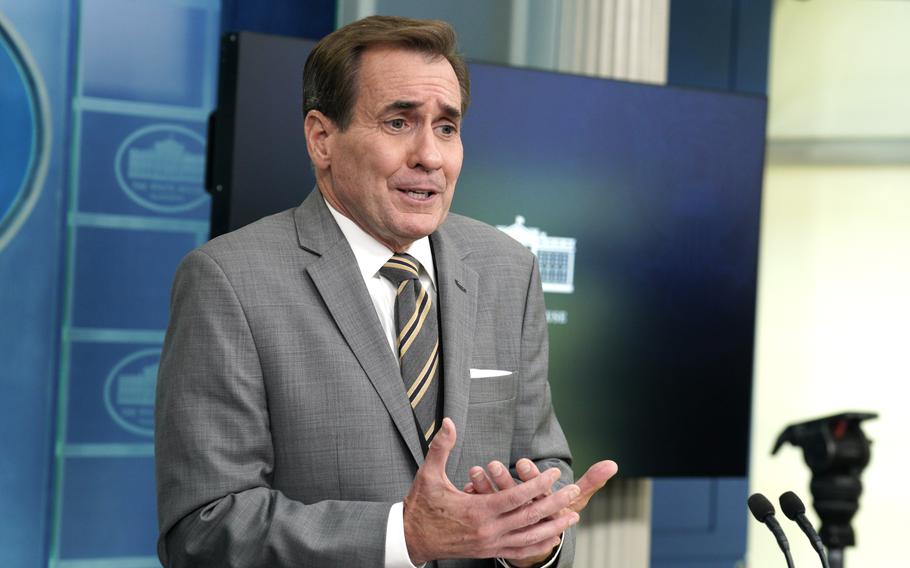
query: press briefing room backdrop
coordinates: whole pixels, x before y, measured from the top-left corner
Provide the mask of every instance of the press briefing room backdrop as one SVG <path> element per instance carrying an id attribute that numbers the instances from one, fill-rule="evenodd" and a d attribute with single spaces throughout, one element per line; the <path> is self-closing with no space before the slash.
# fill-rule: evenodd
<path id="1" fill-rule="evenodd" d="M 715 118 L 753 106 L 754 132 L 769 132 L 768 154 L 762 136 L 723 163 L 744 160 L 735 174 L 754 167 L 753 191 L 729 203 L 757 211 L 746 227 L 717 226 L 733 234 L 752 235 L 746 299 L 736 303 L 748 330 L 739 399 L 706 396 L 692 417 L 736 405 L 744 445 L 736 465 L 703 475 L 681 456 L 672 457 L 678 468 L 620 478 L 591 509 L 579 536 L 578 566 L 720 567 L 781 563 L 771 537 L 750 525 L 745 502 L 750 491 L 796 490 L 808 501 L 809 474 L 797 449 L 769 458 L 772 440 L 786 424 L 842 410 L 882 411 L 866 428 L 877 442 L 857 520 L 863 565 L 877 565 L 869 549 L 885 537 L 907 490 L 882 473 L 907 427 L 898 423 L 891 384 L 907 376 L 909 366 L 893 354 L 907 334 L 896 322 L 909 318 L 906 213 L 910 211 L 907 142 L 910 138 L 910 71 L 897 54 L 910 48 L 898 30 L 910 24 L 905 2 L 842 0 L 835 11 L 820 1 L 676 0 L 346 1 L 148 0 L 0 0 L 0 524 L 0 565 L 120 568 L 157 566 L 153 455 L 153 397 L 171 279 L 181 257 L 212 235 L 212 199 L 204 186 L 212 111 L 221 121 L 224 91 L 222 45 L 227 33 L 245 30 L 282 42 L 314 40 L 356 17 L 376 13 L 445 18 L 454 24 L 486 102 L 477 99 L 477 147 L 498 132 L 482 130 L 503 108 L 495 92 L 570 88 L 622 104 L 622 93 L 643 105 L 680 104 Z M 503 229 L 540 239 L 551 224 L 549 245 L 562 246 L 578 236 L 578 259 L 587 258 L 601 229 L 628 221 L 616 217 L 571 231 L 538 216 L 518 219 L 510 207 L 475 191 L 498 164 L 483 164 L 488 151 L 476 149 L 473 171 L 466 162 L 462 210 L 480 216 L 495 209 Z M 724 199 L 708 197 L 662 203 L 661 224 L 638 228 L 654 235 L 696 218 Z M 555 345 L 563 343 L 560 318 L 574 316 L 570 295 L 550 290 L 547 299 Z M 652 402 L 625 417 L 645 431 L 667 397 L 651 391 Z M 851 44 L 853 83 L 824 62 Z M 658 74 L 636 76 L 634 61 L 645 45 Z M 676 239 L 693 251 L 678 266 L 718 249 L 710 243 Z M 646 161 L 660 142 L 643 135 L 641 148 L 621 149 Z M 710 298 L 679 294 L 675 300 L 710 311 Z M 689 186 L 694 195 L 712 186 L 706 178 Z M 579 278 L 595 280 L 600 272 L 579 266 Z M 655 112 L 655 129 L 674 121 Z M 796 552 L 801 563 L 812 562 L 812 550 Z M 874 86 L 877 99 L 860 91 L 864 82 Z M 867 278 L 840 272 L 845 262 Z M 824 329 L 845 331 L 834 342 Z M 633 80 L 614 83 L 581 75 Z M 533 130 L 525 150 L 535 156 Z M 549 199 L 542 184 L 533 200 Z M 634 330 L 634 312 L 621 321 Z M 561 409 L 571 429 L 572 409 Z M 605 437 L 632 439 L 612 430 Z M 856 336 L 851 321 L 867 330 Z"/>

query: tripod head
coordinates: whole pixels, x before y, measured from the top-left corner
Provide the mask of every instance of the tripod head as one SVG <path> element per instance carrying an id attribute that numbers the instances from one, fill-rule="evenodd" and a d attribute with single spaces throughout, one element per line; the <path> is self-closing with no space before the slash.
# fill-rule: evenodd
<path id="1" fill-rule="evenodd" d="M 788 442 L 803 449 L 805 461 L 812 472 L 811 489 L 814 507 L 822 522 L 820 533 L 823 543 L 829 548 L 839 549 L 855 545 L 855 535 L 850 522 L 859 507 L 859 498 L 862 492 L 861 473 L 868 464 L 871 456 L 871 442 L 861 429 L 861 421 L 878 417 L 876 413 L 847 412 L 787 426 L 777 439 L 772 454 L 776 454 L 783 445 Z"/>

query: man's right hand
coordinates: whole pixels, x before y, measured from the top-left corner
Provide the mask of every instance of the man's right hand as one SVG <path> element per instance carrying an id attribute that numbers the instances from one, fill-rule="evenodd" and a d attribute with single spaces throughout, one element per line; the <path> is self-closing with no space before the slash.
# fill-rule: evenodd
<path id="1" fill-rule="evenodd" d="M 561 474 L 556 468 L 545 471 L 531 481 L 491 494 L 467 494 L 457 489 L 446 476 L 445 468 L 449 453 L 455 444 L 456 436 L 454 423 L 446 417 L 435 437 L 404 501 L 403 519 L 406 545 L 412 562 L 417 565 L 433 560 L 447 558 L 521 558 L 545 554 L 557 545 L 561 534 L 579 520 L 577 513 L 555 515 L 570 504 L 580 493 L 579 487 L 572 483 L 551 494 L 552 487 Z"/>

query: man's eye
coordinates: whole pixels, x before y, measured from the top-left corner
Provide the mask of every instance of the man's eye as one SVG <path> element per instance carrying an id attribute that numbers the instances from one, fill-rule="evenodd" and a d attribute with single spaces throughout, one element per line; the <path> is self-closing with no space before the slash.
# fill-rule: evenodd
<path id="1" fill-rule="evenodd" d="M 395 130 L 402 130 L 405 126 L 405 121 L 402 119 L 393 119 L 387 122 L 388 126 Z"/>
<path id="2" fill-rule="evenodd" d="M 440 133 L 446 136 L 453 136 L 456 132 L 456 128 L 452 125 L 447 124 L 439 126 Z"/>

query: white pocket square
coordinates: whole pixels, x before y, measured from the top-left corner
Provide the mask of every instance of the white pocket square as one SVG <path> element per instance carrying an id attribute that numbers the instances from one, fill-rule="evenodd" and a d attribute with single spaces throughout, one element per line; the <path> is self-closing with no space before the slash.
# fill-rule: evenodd
<path id="1" fill-rule="evenodd" d="M 511 375 L 513 373 L 511 371 L 491 369 L 480 369 L 470 368 L 470 379 L 476 379 L 498 377 Z"/>

